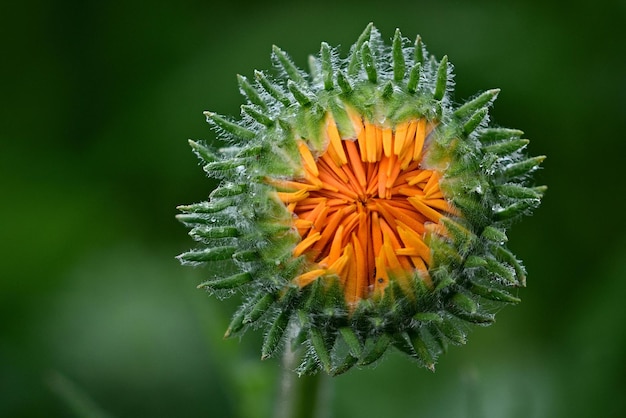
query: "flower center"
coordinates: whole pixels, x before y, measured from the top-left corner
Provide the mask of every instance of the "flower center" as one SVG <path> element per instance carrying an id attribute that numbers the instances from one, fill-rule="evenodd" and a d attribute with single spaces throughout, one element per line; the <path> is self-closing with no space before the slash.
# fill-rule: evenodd
<path id="1" fill-rule="evenodd" d="M 432 224 L 437 225 L 444 213 L 454 211 L 444 198 L 439 186 L 439 172 L 421 168 L 425 140 L 434 125 L 422 118 L 399 124 L 393 130 L 356 119 L 357 139 L 341 139 L 333 118 L 329 118 L 326 125 L 328 148 L 316 159 L 302 140 L 298 145 L 304 169 L 304 177 L 281 183 L 291 192 L 278 192 L 278 196 L 295 216 L 295 225 L 302 239 L 292 252 L 295 257 L 303 255 L 312 263 L 310 270 L 294 279 L 302 288 L 322 276 L 338 276 L 344 290 L 346 301 L 350 304 L 383 292 L 390 280 L 397 280 L 400 286 L 409 290 L 410 282 L 417 272 L 420 279 L 430 282 L 428 267 L 431 262 L 430 248 L 424 241 L 425 234 Z"/>

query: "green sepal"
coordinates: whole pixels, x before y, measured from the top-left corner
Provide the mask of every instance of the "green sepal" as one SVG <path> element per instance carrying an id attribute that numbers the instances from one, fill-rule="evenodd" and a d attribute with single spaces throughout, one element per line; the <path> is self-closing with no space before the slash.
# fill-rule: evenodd
<path id="1" fill-rule="evenodd" d="M 464 266 L 467 268 L 471 268 L 486 267 L 487 265 L 487 261 L 482 257 L 474 255 L 472 255 L 467 257 L 465 261 Z"/>
<path id="2" fill-rule="evenodd" d="M 483 229 L 481 236 L 490 241 L 497 243 L 504 243 L 508 241 L 508 238 L 505 231 L 492 226 L 488 226 Z"/>
<path id="3" fill-rule="evenodd" d="M 383 100 L 388 100 L 392 97 L 394 90 L 394 85 L 392 81 L 388 81 L 384 86 L 382 89 L 380 96 Z"/>
<path id="4" fill-rule="evenodd" d="M 231 226 L 222 226 L 220 227 L 196 227 L 191 231 L 191 235 L 196 236 L 200 238 L 210 239 L 214 239 L 236 237 L 240 236 L 241 234 L 238 228 Z"/>
<path id="5" fill-rule="evenodd" d="M 448 272 L 444 272 L 440 269 L 439 274 L 434 275 L 436 279 L 435 280 L 436 285 L 434 291 L 435 293 L 439 293 L 445 291 L 447 291 L 450 287 L 455 285 L 456 281 L 454 277 Z"/>
<path id="6" fill-rule="evenodd" d="M 243 127 L 236 123 L 232 122 L 221 116 L 213 112 L 207 111 L 204 113 L 208 120 L 221 129 L 226 132 L 234 136 L 245 140 L 249 140 L 255 137 L 256 133 L 255 132 Z"/>
<path id="7" fill-rule="evenodd" d="M 363 67 L 366 73 L 368 80 L 372 83 L 377 83 L 378 79 L 378 75 L 375 60 L 371 50 L 369 42 L 365 42 L 361 48 L 361 55 Z"/>
<path id="8" fill-rule="evenodd" d="M 444 97 L 446 92 L 448 80 L 448 59 L 447 55 L 444 55 L 441 60 L 438 67 L 437 72 L 435 90 L 433 96 L 433 100 L 441 101 Z"/>
<path id="9" fill-rule="evenodd" d="M 295 82 L 301 84 L 305 83 L 305 80 L 299 69 L 296 67 L 287 54 L 283 51 L 277 46 L 273 44 L 272 49 L 272 55 L 278 65 L 283 68 L 288 77 Z"/>
<path id="10" fill-rule="evenodd" d="M 288 98 L 279 88 L 269 81 L 263 72 L 255 70 L 254 74 L 256 79 L 264 90 L 273 98 L 284 106 L 288 106 L 292 103 Z"/>
<path id="11" fill-rule="evenodd" d="M 324 87 L 327 91 L 333 90 L 334 86 L 334 73 L 331 56 L 330 46 L 326 42 L 322 42 L 321 47 L 320 53 L 321 63 L 321 70 Z"/>
<path id="12" fill-rule="evenodd" d="M 321 74 L 320 62 L 318 58 L 313 55 L 309 55 L 307 60 L 309 68 L 309 72 L 311 81 L 311 84 L 316 83 L 320 80 Z"/>
<path id="13" fill-rule="evenodd" d="M 423 43 L 420 35 L 416 35 L 416 40 L 414 46 L 414 59 L 417 65 L 418 64 L 423 65 L 424 63 L 425 56 Z"/>
<path id="14" fill-rule="evenodd" d="M 232 256 L 233 260 L 240 262 L 248 262 L 255 261 L 259 259 L 259 252 L 256 250 L 242 250 L 244 251 L 239 251 L 233 254 Z"/>
<path id="15" fill-rule="evenodd" d="M 309 337 L 311 344 L 314 349 L 317 356 L 323 367 L 327 373 L 331 373 L 332 367 L 331 357 L 328 349 L 324 340 L 324 337 L 319 329 L 314 327 L 309 328 Z"/>
<path id="16" fill-rule="evenodd" d="M 426 343 L 424 339 L 424 333 L 419 333 L 414 336 L 411 340 L 412 345 L 415 353 L 415 356 L 422 365 L 428 369 L 433 372 L 435 371 L 435 365 L 436 353 L 432 352 Z"/>
<path id="17" fill-rule="evenodd" d="M 238 81 L 240 88 L 240 92 L 247 98 L 249 102 L 260 107 L 260 108 L 267 111 L 267 105 L 260 95 L 258 91 L 251 85 L 246 77 L 241 75 L 237 75 Z"/>
<path id="18" fill-rule="evenodd" d="M 245 304 L 239 308 L 233 316 L 230 322 L 224 335 L 224 338 L 228 338 L 233 335 L 241 331 L 244 327 L 243 321 L 247 307 Z"/>
<path id="19" fill-rule="evenodd" d="M 251 145 L 253 146 L 248 146 L 241 149 L 235 154 L 235 158 L 247 158 L 252 157 L 257 158 L 267 151 L 267 145 Z M 269 120 L 272 122 L 269 126 L 273 126 L 273 121 Z"/>
<path id="20" fill-rule="evenodd" d="M 515 271 L 518 282 L 521 286 L 525 286 L 526 282 L 526 270 L 513 254 L 513 253 L 504 247 L 500 246 L 496 246 L 494 249 L 494 254 L 496 258 L 512 266 Z"/>
<path id="21" fill-rule="evenodd" d="M 350 354 L 347 354 L 342 362 L 334 367 L 331 373 L 334 377 L 342 374 L 346 372 L 352 368 L 358 362 L 358 358 Z"/>
<path id="22" fill-rule="evenodd" d="M 339 133 L 342 138 L 348 138 L 355 137 L 354 127 L 350 118 L 342 102 L 334 101 L 329 101 L 329 108 L 333 118 L 335 122 Z"/>
<path id="23" fill-rule="evenodd" d="M 474 113 L 464 124 L 462 130 L 464 136 L 468 136 L 478 128 L 488 114 L 488 110 L 485 106 Z"/>
<path id="24" fill-rule="evenodd" d="M 487 263 L 485 269 L 495 275 L 505 283 L 511 286 L 517 286 L 521 285 L 512 269 L 497 261 L 496 259 L 489 258 L 486 259 Z"/>
<path id="25" fill-rule="evenodd" d="M 417 62 L 411 69 L 409 75 L 409 79 L 407 83 L 407 91 L 412 94 L 413 94 L 418 90 L 422 67 L 421 63 Z"/>
<path id="26" fill-rule="evenodd" d="M 302 91 L 294 81 L 288 79 L 287 85 L 288 89 L 292 94 L 297 102 L 303 107 L 307 107 L 311 105 L 311 100 L 306 93 Z"/>
<path id="27" fill-rule="evenodd" d="M 344 95 L 349 95 L 353 92 L 353 88 L 350 82 L 347 77 L 346 77 L 342 71 L 338 71 L 337 74 L 337 83 L 341 90 Z"/>
<path id="28" fill-rule="evenodd" d="M 225 277 L 219 277 L 209 280 L 203 282 L 196 287 L 214 290 L 213 289 L 217 290 L 226 289 L 230 289 L 238 287 L 248 283 L 253 280 L 253 276 L 248 272 L 243 272 L 231 276 Z"/>
<path id="29" fill-rule="evenodd" d="M 488 325 L 495 322 L 494 315 L 478 311 L 478 304 L 471 298 L 467 294 L 457 293 L 449 300 L 449 312 L 455 316 L 467 322 L 470 322 L 479 325 Z"/>
<path id="30" fill-rule="evenodd" d="M 357 358 L 361 358 L 363 348 L 354 330 L 350 327 L 339 327 L 339 332 L 344 341 L 348 347 L 351 355 Z"/>
<path id="31" fill-rule="evenodd" d="M 479 141 L 486 143 L 490 143 L 498 141 L 514 139 L 520 138 L 524 133 L 523 131 L 515 129 L 503 128 L 487 128 L 480 131 Z"/>
<path id="32" fill-rule="evenodd" d="M 214 175 L 219 173 L 231 170 L 235 170 L 239 167 L 245 165 L 245 160 L 241 159 L 228 159 L 222 160 L 206 163 L 203 168 L 207 173 Z M 225 175 L 224 172 L 220 174 Z"/>
<path id="33" fill-rule="evenodd" d="M 442 322 L 444 320 L 443 319 L 440 314 L 433 312 L 419 312 L 413 316 L 413 319 L 420 322 L 425 323 L 434 323 L 438 324 Z"/>
<path id="34" fill-rule="evenodd" d="M 187 226 L 191 227 L 197 225 L 211 225 L 213 224 L 210 219 L 206 215 L 202 214 L 194 213 L 184 213 L 182 214 L 177 214 L 176 219 L 181 222 Z"/>
<path id="35" fill-rule="evenodd" d="M 483 151 L 487 153 L 491 153 L 495 154 L 499 156 L 505 156 L 514 152 L 520 150 L 526 146 L 530 141 L 527 139 L 511 139 L 507 140 L 501 141 L 488 145 L 483 148 Z"/>
<path id="36" fill-rule="evenodd" d="M 493 89 L 486 91 L 467 102 L 453 112 L 454 116 L 462 120 L 474 114 L 478 111 L 485 107 L 489 106 L 497 97 L 501 89 Z"/>
<path id="37" fill-rule="evenodd" d="M 409 336 L 408 332 L 404 331 L 402 332 L 393 334 L 392 339 L 392 343 L 395 348 L 404 353 L 412 357 L 417 357 L 415 352 L 414 347 L 411 341 L 411 336 Z"/>
<path id="38" fill-rule="evenodd" d="M 191 263 L 215 261 L 230 259 L 237 249 L 235 246 L 221 246 L 189 251 L 180 255 L 179 259 L 184 262 Z"/>
<path id="39" fill-rule="evenodd" d="M 221 185 L 212 191 L 209 196 L 212 199 L 235 196 L 244 193 L 247 189 L 245 184 L 227 183 Z"/>
<path id="40" fill-rule="evenodd" d="M 263 125 L 268 127 L 273 126 L 275 122 L 269 117 L 260 111 L 259 111 L 253 107 L 255 106 L 243 104 L 241 107 L 242 112 L 246 114 L 256 121 Z"/>
<path id="41" fill-rule="evenodd" d="M 462 251 L 465 252 L 469 251 L 472 245 L 474 244 L 476 237 L 469 229 L 457 222 L 447 217 L 442 217 L 441 222 L 449 232 L 456 247 Z"/>
<path id="42" fill-rule="evenodd" d="M 290 312 L 283 309 L 273 322 L 269 330 L 264 336 L 261 351 L 261 359 L 264 360 L 272 357 L 276 350 L 280 345 L 283 339 L 283 337 L 288 326 L 290 318 Z"/>
<path id="43" fill-rule="evenodd" d="M 386 351 L 392 340 L 390 336 L 386 332 L 378 335 L 368 338 L 366 342 L 364 351 L 362 356 L 359 362 L 360 365 L 368 365 L 374 362 L 380 358 Z"/>
<path id="44" fill-rule="evenodd" d="M 470 288 L 471 292 L 484 298 L 491 300 L 505 303 L 516 304 L 522 300 L 519 298 L 514 296 L 508 292 L 498 289 L 477 284 L 473 284 Z"/>
<path id="45" fill-rule="evenodd" d="M 392 55 L 393 67 L 394 81 L 397 83 L 401 82 L 404 78 L 406 69 L 406 65 L 402 45 L 402 36 L 400 30 L 397 28 L 394 35 L 392 46 Z"/>
<path id="46" fill-rule="evenodd" d="M 275 296 L 270 293 L 266 294 L 257 301 L 249 312 L 244 316 L 243 323 L 246 324 L 256 322 L 263 314 L 267 312 L 270 307 L 274 304 L 275 300 Z"/>
<path id="47" fill-rule="evenodd" d="M 370 39 L 371 33 L 373 28 L 373 24 L 371 21 L 366 27 L 359 37 L 356 42 L 352 47 L 347 68 L 347 72 L 348 76 L 354 76 L 358 71 L 359 54 L 364 43 Z"/>
<path id="48" fill-rule="evenodd" d="M 495 316 L 492 314 L 477 312 L 471 313 L 460 311 L 458 312 L 454 312 L 454 315 L 463 320 L 477 325 L 486 326 L 493 324 L 495 321 Z"/>
<path id="49" fill-rule="evenodd" d="M 464 345 L 466 342 L 466 335 L 455 322 L 457 322 L 454 319 L 443 317 L 441 323 L 436 324 L 436 328 L 454 345 Z"/>
<path id="50" fill-rule="evenodd" d="M 519 200 L 501 209 L 494 210 L 494 218 L 498 221 L 504 221 L 518 217 L 525 214 L 528 210 L 533 208 L 539 203 L 537 198 L 535 201 L 529 200 Z"/>
<path id="51" fill-rule="evenodd" d="M 535 156 L 537 157 L 532 157 L 525 160 L 513 163 L 505 167 L 502 171 L 502 175 L 507 179 L 511 179 L 527 174 L 531 172 L 535 169 L 545 160 L 546 156 Z"/>
<path id="52" fill-rule="evenodd" d="M 198 157 L 206 162 L 212 162 L 217 161 L 219 157 L 213 153 L 210 149 L 201 143 L 191 140 L 187 141 L 192 148 L 194 152 Z"/>
<path id="53" fill-rule="evenodd" d="M 231 200 L 227 199 L 218 199 L 220 200 L 203 201 L 203 202 L 187 205 L 181 205 L 177 206 L 177 209 L 184 212 L 188 212 L 189 213 L 175 215 L 177 216 L 175 217 L 185 223 L 184 216 L 187 215 L 199 216 L 196 214 L 201 214 L 216 213 L 222 211 L 227 208 L 234 204 Z"/>
<path id="54" fill-rule="evenodd" d="M 451 311 L 456 313 L 457 312 L 466 312 L 472 314 L 477 312 L 478 308 L 478 304 L 470 297 L 462 293 L 456 293 L 451 297 L 450 302 Z"/>
<path id="55" fill-rule="evenodd" d="M 507 183 L 507 184 L 496 185 L 495 187 L 496 191 L 500 194 L 511 198 L 520 199 L 540 199 L 543 195 L 534 188 L 530 188 L 514 184 Z"/>

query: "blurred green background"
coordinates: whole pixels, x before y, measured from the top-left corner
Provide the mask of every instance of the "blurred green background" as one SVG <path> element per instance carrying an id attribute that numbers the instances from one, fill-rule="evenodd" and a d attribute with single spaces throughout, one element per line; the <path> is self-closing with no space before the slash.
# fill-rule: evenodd
<path id="1" fill-rule="evenodd" d="M 0 5 L 0 98 L 0 254 L 0 417 L 96 416 L 129 417 L 271 417 L 280 373 L 279 360 L 259 361 L 260 334 L 250 333 L 241 341 L 221 339 L 236 301 L 221 302 L 194 288 L 208 273 L 179 266 L 174 257 L 194 244 L 174 218 L 176 205 L 204 200 L 214 184 L 203 175 L 186 139 L 214 139 L 201 112 L 207 109 L 236 115 L 241 102 L 235 76 L 270 67 L 271 44 L 280 45 L 303 68 L 309 53 L 317 53 L 321 41 L 342 45 L 343 54 L 371 20 L 389 41 L 398 26 L 409 39 L 421 34 L 431 53 L 440 57 L 447 53 L 456 70 L 456 98 L 459 102 L 486 88 L 502 88 L 492 115 L 498 125 L 523 129 L 531 140 L 530 153 L 549 155 L 537 183 L 550 185 L 547 197 L 535 216 L 510 229 L 510 247 L 524 260 L 529 272 L 528 288 L 521 290 L 522 304 L 499 312 L 495 326 L 474 330 L 466 347 L 453 348 L 441 358 L 435 375 L 392 353 L 375 367 L 352 372 L 327 382 L 329 411 L 333 417 L 626 417 L 626 257 L 624 179 L 626 113 L 625 1 L 522 2 L 474 1 L 347 1 L 277 2 L 137 1 L 113 2 L 24 0 Z"/>

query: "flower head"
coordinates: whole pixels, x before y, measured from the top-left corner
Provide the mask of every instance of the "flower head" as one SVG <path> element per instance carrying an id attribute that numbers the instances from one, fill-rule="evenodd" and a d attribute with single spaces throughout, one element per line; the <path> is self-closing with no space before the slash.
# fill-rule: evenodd
<path id="1" fill-rule="evenodd" d="M 221 296 L 240 288 L 245 296 L 225 335 L 239 334 L 255 324 L 266 328 L 261 357 L 271 357 L 285 342 L 306 347 L 299 373 L 309 373 L 321 368 L 333 375 L 375 361 L 392 345 L 430 369 L 449 343 L 463 345 L 469 324 L 488 325 L 494 321 L 493 312 L 502 304 L 518 303 L 514 290 L 525 283 L 525 269 L 506 247 L 506 227 L 539 205 L 545 187 L 529 187 L 530 175 L 545 157 L 528 158 L 523 151 L 528 142 L 518 130 L 488 127 L 488 110 L 499 90 L 488 90 L 460 106 L 451 104 L 452 71 L 446 56 L 439 61 L 428 54 L 419 37 L 413 45 L 397 31 L 390 46 L 384 44 L 378 31 L 370 24 L 352 47 L 345 59 L 323 42 L 320 53 L 312 59 L 309 74 L 296 67 L 285 53 L 274 46 L 272 59 L 280 74 L 274 79 L 262 72 L 255 72 L 255 81 L 239 76 L 240 89 L 246 99 L 239 122 L 207 111 L 207 118 L 228 146 L 216 150 L 200 142 L 189 141 L 209 174 L 222 180 L 206 202 L 180 207 L 179 219 L 192 228 L 190 233 L 201 245 L 179 256 L 183 263 L 209 265 L 213 276 L 200 286 Z M 296 337 L 288 337 L 288 324 L 300 331 Z"/>

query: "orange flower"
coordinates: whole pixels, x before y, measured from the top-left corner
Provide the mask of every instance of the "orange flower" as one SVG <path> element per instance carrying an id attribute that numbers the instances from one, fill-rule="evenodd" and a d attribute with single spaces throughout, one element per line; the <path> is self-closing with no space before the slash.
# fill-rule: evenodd
<path id="1" fill-rule="evenodd" d="M 250 325 L 265 324 L 262 358 L 272 357 L 286 342 L 303 348 L 299 373 L 314 373 L 320 368 L 331 374 L 341 374 L 356 364 L 365 365 L 377 360 L 391 345 L 430 369 L 449 343 L 464 344 L 468 323 L 484 325 L 494 322 L 494 311 L 502 304 L 519 302 L 514 289 L 525 284 L 526 271 L 506 246 L 506 227 L 539 205 L 545 187 L 531 187 L 529 175 L 545 157 L 526 157 L 521 131 L 488 127 L 488 109 L 500 91 L 490 89 L 458 107 L 450 105 L 451 70 L 446 56 L 439 61 L 428 55 L 419 37 L 412 46 L 397 30 L 391 47 L 384 44 L 375 28 L 370 24 L 343 60 L 324 42 L 318 55 L 311 60 L 311 75 L 297 68 L 285 53 L 274 46 L 272 57 L 281 74 L 274 82 L 264 72 L 255 72 L 255 82 L 239 76 L 240 89 L 247 99 L 240 122 L 207 111 L 207 119 L 230 146 L 218 149 L 191 140 L 192 148 L 205 163 L 205 172 L 222 180 L 207 202 L 183 206 L 179 219 L 192 228 L 190 233 L 201 245 L 179 256 L 184 264 L 209 264 L 214 275 L 199 286 L 221 296 L 240 288 L 245 298 L 230 323 L 226 336 L 244 332 Z"/>

